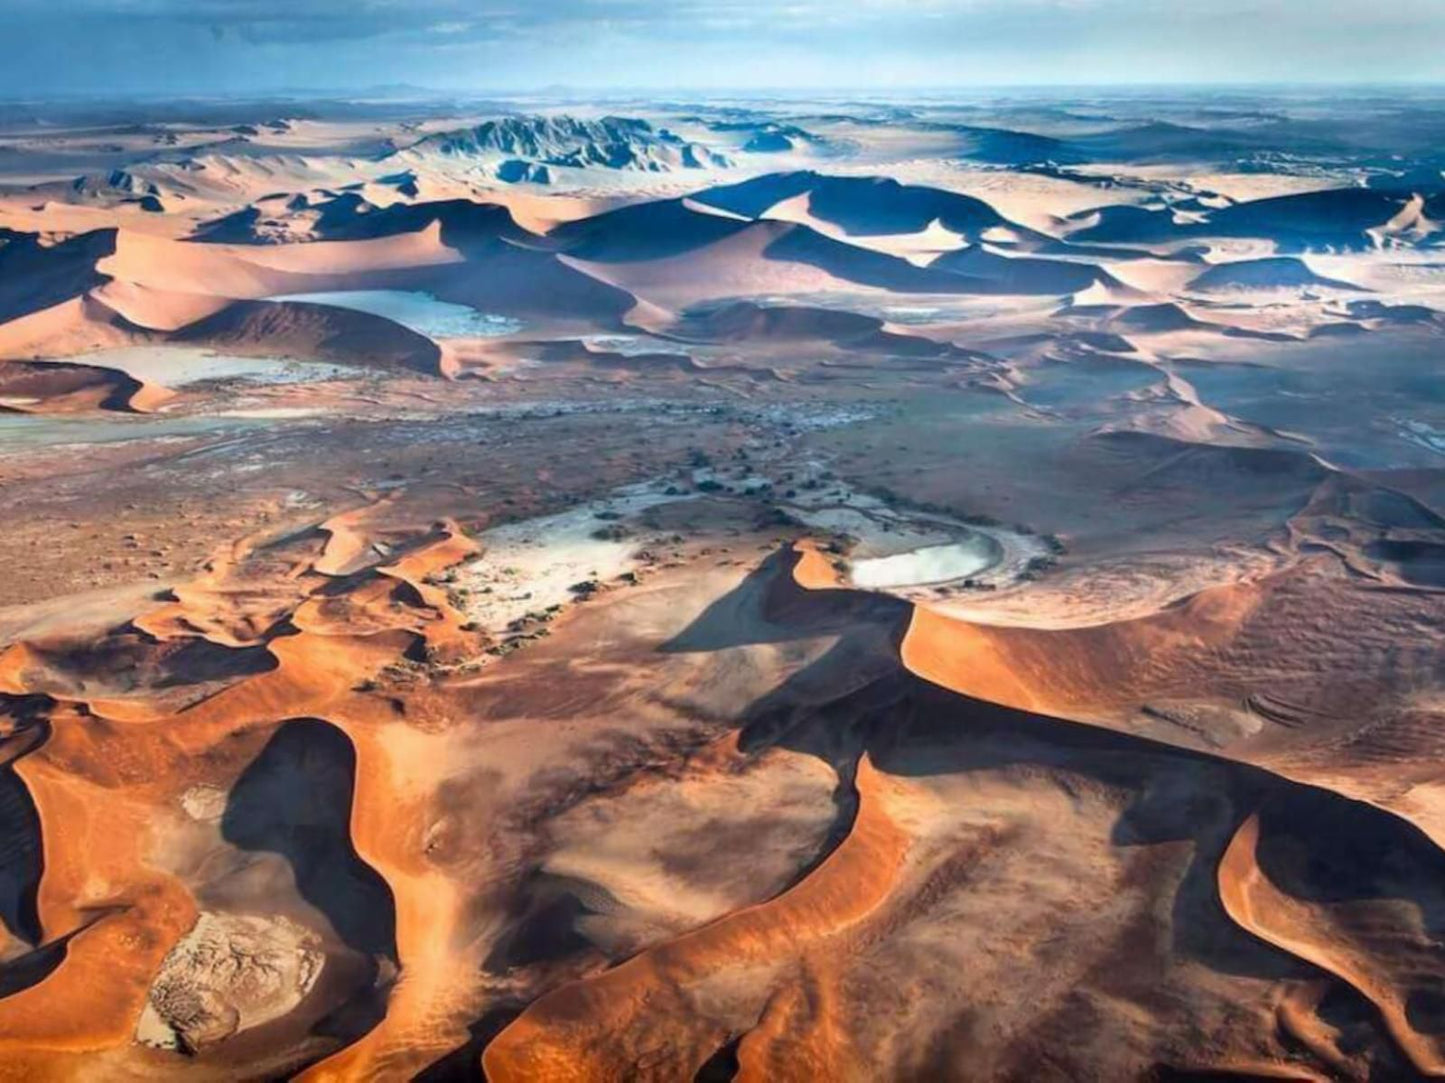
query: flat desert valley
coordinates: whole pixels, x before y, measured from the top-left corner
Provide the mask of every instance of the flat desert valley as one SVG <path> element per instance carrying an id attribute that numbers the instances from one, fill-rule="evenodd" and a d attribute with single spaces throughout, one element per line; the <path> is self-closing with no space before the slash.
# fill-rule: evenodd
<path id="1" fill-rule="evenodd" d="M 10 102 L 0 114 L 0 1080 L 731 1080 L 1394 1080 L 1445 1076 L 1445 95 L 1187 91 L 574 101 L 412 97 Z"/>

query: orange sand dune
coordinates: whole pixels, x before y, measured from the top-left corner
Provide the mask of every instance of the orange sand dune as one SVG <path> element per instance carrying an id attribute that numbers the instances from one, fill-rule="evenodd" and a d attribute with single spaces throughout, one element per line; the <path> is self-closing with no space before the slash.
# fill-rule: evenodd
<path id="1" fill-rule="evenodd" d="M 803 266 L 789 261 L 767 259 L 765 253 L 773 245 L 800 227 L 784 223 L 758 223 L 700 250 L 666 258 L 633 263 L 607 263 L 591 262 L 564 255 L 561 260 L 593 277 L 668 308 L 679 309 L 711 297 L 732 295 L 822 292 L 847 289 L 845 281 L 823 269 Z"/>
<path id="2" fill-rule="evenodd" d="M 1250 932 L 1335 974 L 1362 992 L 1379 1009 L 1390 1032 L 1417 1071 L 1431 1078 L 1445 1073 L 1445 1051 L 1437 1034 L 1418 1028 L 1410 1022 L 1419 1009 L 1409 1003 L 1398 983 L 1417 979 L 1416 964 L 1406 959 L 1403 972 L 1391 973 L 1391 944 L 1361 945 L 1353 942 L 1333 925 L 1324 906 L 1293 897 L 1271 882 L 1256 859 L 1260 835 L 1260 817 L 1254 814 L 1241 825 L 1218 868 L 1220 898 L 1231 917 Z M 1390 930 L 1366 925 L 1365 935 L 1389 936 Z"/>
<path id="3" fill-rule="evenodd" d="M 321 525 L 320 530 L 327 535 L 327 540 L 320 556 L 313 565 L 314 570 L 323 575 L 346 575 L 376 561 L 380 555 L 372 550 L 372 542 L 362 529 L 368 519 L 396 499 L 399 494 L 390 494 L 373 503 L 334 516 Z"/>
<path id="4" fill-rule="evenodd" d="M 74 716 L 52 711 L 50 740 L 18 767 L 40 814 L 47 845 L 40 909 L 46 942 L 69 938 L 63 961 L 50 977 L 0 1004 L 0 1032 L 25 1036 L 12 1044 L 8 1069 L 31 1077 L 72 1078 L 72 1068 L 56 1053 L 88 1051 L 122 1057 L 160 959 L 195 919 L 195 902 L 172 879 L 146 869 L 147 809 L 207 769 L 204 750 L 222 744 L 233 762 L 280 721 L 298 715 L 332 715 L 357 740 L 358 769 L 355 835 L 363 861 L 374 846 L 385 859 L 392 851 L 391 837 L 395 798 L 370 797 L 373 747 L 368 728 L 390 715 L 389 708 L 355 699 L 352 689 L 406 652 L 428 622 L 442 621 L 444 645 L 458 635 L 457 618 L 421 579 L 467 555 L 472 547 L 452 529 L 412 547 L 390 571 L 361 585 L 403 582 L 408 591 L 424 593 L 419 611 L 406 603 L 392 613 L 392 621 L 358 637 L 343 624 L 307 618 L 304 600 L 294 614 L 298 633 L 270 639 L 265 645 L 276 661 L 273 669 L 241 680 L 175 714 L 154 716 L 138 712 L 108 723 L 93 709 Z M 156 615 L 149 623 L 172 634 L 194 635 L 205 619 L 178 620 L 187 607 L 226 605 L 233 596 L 222 587 L 229 564 L 222 560 L 213 574 L 217 587 L 181 597 L 175 616 Z M 0 656 L 0 679 L 7 694 L 24 695 L 39 658 L 31 648 L 19 643 Z M 51 995 L 93 1006 L 82 1012 L 57 1014 L 48 1008 Z M 99 797 L 76 781 L 82 776 L 94 787 L 125 789 L 126 799 Z M 424 941 L 432 945 L 434 907 L 408 927 L 425 930 Z M 118 986 L 114 958 L 124 943 L 125 982 Z M 407 897 L 436 901 L 436 885 Z M 90 854 L 103 851 L 109 856 L 103 867 L 90 862 Z M 293 580 L 303 597 L 312 580 Z M 103 983 L 93 979 L 104 968 L 110 977 Z M 106 841 L 112 831 L 125 845 Z"/>
<path id="5" fill-rule="evenodd" d="M 660 1076 L 693 1074 L 739 1022 L 724 1016 L 709 1019 L 707 987 L 730 969 L 745 983 L 788 962 L 816 957 L 825 966 L 830 944 L 880 904 L 906 852 L 906 839 L 889 816 L 878 789 L 886 785 L 865 758 L 857 765 L 858 815 L 846 840 L 800 884 L 777 900 L 744 910 L 613 968 L 595 979 L 568 986 L 537 1002 L 488 1047 L 482 1063 L 489 1080 L 575 1080 L 619 1077 L 641 1062 Z M 805 1044 L 793 1043 L 789 1057 L 796 1078 L 860 1078 L 864 1067 L 848 1056 L 844 1036 L 831 1030 L 823 1007 L 814 1003 L 804 1024 Z M 802 1008 L 783 993 L 763 1019 L 760 1032 L 740 1049 L 741 1079 L 778 1078 L 769 1071 L 771 1014 L 787 1015 Z M 666 1045 L 660 1049 L 655 1039 L 666 1032 Z"/>
<path id="6" fill-rule="evenodd" d="M 41 983 L 0 1003 L 0 1038 L 13 1079 L 39 1071 L 45 1078 L 59 1078 L 46 1052 L 98 1050 L 128 1041 L 154 970 L 170 944 L 195 918 L 192 899 L 172 878 L 144 869 L 142 854 L 147 832 L 148 800 L 143 787 L 124 800 L 107 793 L 139 764 L 112 763 L 106 780 L 80 781 L 73 772 L 77 757 L 84 757 L 92 722 L 83 715 L 52 717 L 53 732 L 43 751 L 21 760 L 16 767 L 35 803 L 46 839 L 46 870 L 40 886 L 39 909 L 45 942 L 68 939 L 63 964 Z M 84 1008 L 59 1014 L 50 1005 L 52 995 Z M 93 979 L 101 971 L 109 976 L 104 983 Z"/>
<path id="7" fill-rule="evenodd" d="M 130 344 L 143 329 L 131 326 L 119 312 L 94 297 L 84 295 L 0 324 L 0 360 L 62 357 L 95 349 Z"/>
<path id="8" fill-rule="evenodd" d="M 290 274 L 324 276 L 332 279 L 400 268 L 424 267 L 458 262 L 463 259 L 462 252 L 443 243 L 441 219 L 436 219 L 420 230 L 375 238 L 350 241 L 315 241 L 310 243 L 269 246 L 204 246 L 218 248 L 227 255 L 250 264 Z"/>
<path id="9" fill-rule="evenodd" d="M 483 962 L 514 916 L 486 895 L 526 869 L 457 857 L 449 778 L 485 799 L 488 785 L 464 766 L 488 747 L 457 719 L 486 717 L 544 672 L 562 717 L 575 716 L 577 695 L 634 704 L 617 660 L 589 675 L 572 667 L 570 645 L 487 679 L 407 683 L 393 674 L 419 643 L 440 656 L 461 645 L 461 617 L 430 578 L 476 551 L 453 524 L 409 528 L 397 518 L 401 502 L 391 498 L 326 520 L 326 542 L 303 538 L 273 554 L 262 537 L 219 553 L 208 576 L 135 624 L 172 638 L 210 637 L 234 650 L 258 642 L 275 662 L 178 711 L 150 716 L 74 715 L 20 765 L 44 824 L 91 825 L 84 831 L 46 829 L 47 859 L 42 886 L 47 941 L 76 930 L 98 886 L 87 854 L 104 846 L 111 888 L 95 899 L 158 900 L 106 919 L 75 937 L 53 975 L 0 1003 L 19 1072 L 74 1079 L 82 1064 L 61 1051 L 86 1049 L 120 1071 L 142 1072 L 153 1054 L 130 1044 L 136 1021 L 161 958 L 192 924 L 197 905 L 191 892 L 148 865 L 141 818 L 193 785 L 224 786 L 288 718 L 322 718 L 345 734 L 355 758 L 349 837 L 359 860 L 382 877 L 394 902 L 397 979 L 386 986 L 386 1014 L 362 1037 L 311 1064 L 310 1079 L 412 1074 L 451 1051 L 470 1048 L 467 1025 L 505 996 Z M 489 1079 L 609 1078 L 640 1071 L 659 1077 L 689 1076 L 732 1047 L 740 1078 L 870 1078 L 874 1054 L 858 1028 L 857 970 L 945 894 L 971 882 L 968 869 L 1006 853 L 1007 828 L 989 824 L 947 863 L 929 831 L 935 803 L 905 754 L 910 728 L 968 703 L 928 685 L 903 685 L 887 644 L 906 604 L 843 589 L 825 554 L 805 543 L 737 585 L 728 632 L 815 637 L 828 629 L 859 637 L 814 691 L 799 687 L 795 702 L 821 711 L 847 687 L 842 670 L 852 671 L 857 702 L 836 718 L 835 741 L 875 731 L 891 763 L 885 772 L 867 747 L 838 765 L 857 811 L 844 804 L 835 841 L 780 894 L 655 941 L 606 969 L 558 970 L 526 998 L 532 1002 L 481 1053 Z M 959 648 L 995 659 L 971 680 L 1004 689 L 1003 671 L 1022 687 L 1033 645 L 1002 636 L 981 646 L 967 638 L 998 630 L 948 629 L 919 609 L 905 626 L 904 659 L 954 681 L 971 668 Z M 35 1016 L 52 990 L 103 986 L 100 936 L 108 927 L 154 938 L 150 953 L 137 953 L 129 993 L 63 1025 Z M 714 730 L 690 769 L 697 780 L 741 770 L 747 759 L 736 730 Z M 626 627 L 627 606 L 677 608 L 665 592 L 652 602 L 644 588 L 594 611 L 590 624 L 561 621 L 559 637 Z M 40 655 L 22 644 L 0 658 L 3 692 L 27 692 Z M 1241 1047 L 1206 1064 L 1289 1077 L 1269 1052 Z M 1194 619 L 1228 628 L 1248 605 L 1227 594 L 1195 603 Z M 675 652 L 640 657 L 709 671 L 709 630 Z M 284 554 L 278 576 L 246 585 L 252 560 Z M 921 760 L 944 779 L 969 779 L 930 753 Z M 539 727 L 524 715 L 515 740 L 535 746 Z M 982 708 L 967 708 L 981 731 L 995 724 Z M 1019 778 L 1007 776 L 994 802 L 1019 789 Z M 383 537 L 391 553 L 383 561 L 370 542 Z M 1110 798 L 1100 832 L 1120 813 Z M 548 710 L 534 689 L 528 712 Z M 850 716 L 878 728 L 849 729 Z M 536 860 L 503 852 L 504 863 Z"/>
<path id="10" fill-rule="evenodd" d="M 113 278 L 158 290 L 178 293 L 197 292 L 197 285 L 204 284 L 202 292 L 229 297 L 259 297 L 291 291 L 297 280 L 282 272 L 241 259 L 225 249 L 116 230 L 113 242 L 113 252 L 96 263 L 98 271 Z"/>
<path id="11" fill-rule="evenodd" d="M 992 202 L 883 178 L 774 174 L 687 199 L 504 190 L 478 203 L 479 170 L 381 176 L 379 157 L 338 166 L 257 148 L 196 159 L 190 188 L 166 191 L 153 229 L 127 209 L 15 214 L 0 248 L 0 408 L 23 413 L 166 409 L 164 419 L 111 420 L 93 445 L 75 419 L 12 418 L 0 470 L 4 555 L 29 606 L 4 605 L 0 667 L 0 1079 L 955 1079 L 1403 1078 L 1444 1072 L 1445 770 L 1439 431 L 1406 409 L 1398 365 L 1430 352 L 1440 321 L 1424 303 L 1391 314 L 1337 298 L 1277 297 L 1279 311 L 1177 296 L 1204 271 L 1196 224 L 1250 220 L 1211 193 L 1095 215 L 1103 240 L 1156 230 L 1171 251 L 1075 246 L 1004 219 Z M 176 395 L 70 354 L 123 343 L 326 360 L 373 371 L 315 385 L 209 380 Z M 368 313 L 267 297 L 334 289 L 407 289 L 517 320 L 525 330 L 438 341 Z M 1368 334 L 1386 393 L 1368 427 L 1269 389 L 1285 376 L 1358 377 L 1344 334 Z M 922 538 L 995 547 L 987 576 L 860 591 L 862 560 L 915 552 Z M 1163 202 L 1160 183 L 1104 173 L 1097 191 L 1039 170 L 1084 205 Z M 871 125 L 834 118 L 791 160 L 888 139 Z M 1252 260 L 1249 235 L 1223 285 L 1256 287 L 1280 266 Z M 83 179 L 74 198 L 100 202 L 144 176 Z M 1424 200 L 1386 230 L 1401 244 L 1425 239 Z M 1005 171 L 933 164 L 968 186 L 1008 185 Z M 384 129 L 336 122 L 346 147 L 373 146 Z M 1421 261 L 1379 271 L 1434 289 Z M 285 143 L 297 122 L 282 118 L 255 137 Z M 1032 208 L 1029 221 L 1091 230 Z M 863 521 L 882 537 L 843 541 Z"/>
<path id="12" fill-rule="evenodd" d="M 96 206 L 47 201 L 38 205 L 8 196 L 0 199 L 0 227 L 26 232 L 76 234 L 83 234 L 98 230 L 119 228 L 148 233 L 170 239 L 180 239 L 192 230 L 192 222 L 184 215 L 148 213 L 129 203 L 116 206 Z"/>
<path id="13" fill-rule="evenodd" d="M 229 298 L 198 292 L 177 292 L 154 289 L 134 282 L 113 280 L 91 292 L 90 297 L 111 309 L 131 324 L 159 332 L 173 332 L 219 312 L 232 302 Z"/>
<path id="14" fill-rule="evenodd" d="M 126 410 L 139 413 L 151 412 L 169 400 L 173 395 L 167 389 L 140 381 L 117 369 L 81 364 L 13 361 L 0 364 L 0 409 L 23 413 L 72 413 L 103 409 Z"/>
<path id="15" fill-rule="evenodd" d="M 902 663 L 913 673 L 960 693 L 1021 709 L 1068 715 L 1098 711 L 1130 694 L 1130 682 L 1146 686 L 1152 673 L 1165 672 L 1180 658 L 1208 650 L 1235 634 L 1262 600 L 1258 586 L 1234 584 L 1200 592 L 1179 606 L 1153 616 L 1088 628 L 1050 631 L 977 625 L 950 618 L 926 607 L 916 607 L 901 648 Z"/>
<path id="16" fill-rule="evenodd" d="M 434 375 L 443 373 L 444 352 L 431 339 L 382 317 L 332 306 L 289 302 L 240 301 L 183 328 L 170 339 L 177 343 L 210 346 L 244 354 L 277 355 L 334 361 L 365 367 L 408 369 Z"/>

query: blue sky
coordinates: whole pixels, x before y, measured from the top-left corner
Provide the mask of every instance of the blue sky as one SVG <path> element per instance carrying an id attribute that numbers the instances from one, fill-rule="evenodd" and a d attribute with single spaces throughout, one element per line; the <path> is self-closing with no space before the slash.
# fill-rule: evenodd
<path id="1" fill-rule="evenodd" d="M 247 93 L 285 88 L 357 88 L 405 82 L 455 91 L 527 91 L 554 84 L 603 89 L 889 88 L 1189 82 L 1445 82 L 1445 0 L 905 0 L 0 0 L 0 20 L 11 42 L 0 76 L 0 95 L 112 92 Z"/>

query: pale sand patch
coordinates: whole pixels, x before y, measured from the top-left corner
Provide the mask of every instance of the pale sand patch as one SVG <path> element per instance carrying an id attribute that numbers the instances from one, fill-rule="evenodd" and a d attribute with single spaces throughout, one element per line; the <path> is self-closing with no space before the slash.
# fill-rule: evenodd
<path id="1" fill-rule="evenodd" d="M 495 527 L 478 536 L 484 554 L 459 570 L 458 585 L 470 592 L 467 610 L 469 618 L 488 631 L 498 632 L 527 614 L 566 604 L 577 596 L 572 588 L 584 582 L 613 580 L 640 565 L 636 554 L 643 541 L 637 534 L 636 516 L 649 508 L 690 498 L 690 494 L 667 494 L 662 486 L 652 483 L 623 487 L 611 495 L 553 515 Z"/>
<path id="2" fill-rule="evenodd" d="M 890 556 L 854 561 L 849 574 L 855 585 L 867 589 L 887 589 L 949 582 L 969 577 L 990 567 L 998 557 L 995 547 L 982 535 L 975 535 L 958 542 L 924 547 Z"/>
<path id="3" fill-rule="evenodd" d="M 282 916 L 238 915 L 201 911 L 194 927 L 169 951 L 154 982 L 136 1029 L 136 1041 L 158 1048 L 195 1051 L 286 1015 L 301 1002 L 314 985 L 326 961 L 315 934 Z"/>
<path id="4" fill-rule="evenodd" d="M 263 384 L 286 384 L 320 382 L 357 376 L 361 370 L 344 365 L 296 360 L 280 357 L 226 355 L 201 348 L 177 346 L 143 346 L 110 348 L 66 358 L 67 362 L 118 370 L 142 382 L 170 388 L 178 388 L 206 381 L 234 379 Z"/>
<path id="5" fill-rule="evenodd" d="M 825 236 L 838 241 L 903 258 L 917 266 L 926 266 L 940 255 L 964 248 L 967 243 L 963 236 L 945 227 L 940 220 L 934 219 L 923 230 L 912 233 L 875 235 L 853 235 L 834 223 L 817 217 L 811 212 L 811 191 L 779 202 L 761 214 L 759 218 L 802 224 Z"/>
<path id="6" fill-rule="evenodd" d="M 187 789 L 181 796 L 181 805 L 186 814 L 193 820 L 200 822 L 218 822 L 224 814 L 229 796 L 225 790 L 218 787 L 206 785 L 196 785 Z"/>
<path id="7" fill-rule="evenodd" d="M 457 338 L 488 338 L 509 335 L 521 329 L 521 323 L 508 317 L 480 312 L 466 305 L 443 301 L 424 291 L 378 290 L 355 290 L 273 295 L 267 299 L 272 301 L 320 304 L 360 311 L 386 318 L 434 339 Z"/>
<path id="8" fill-rule="evenodd" d="M 855 490 L 840 481 L 832 481 L 813 489 L 801 489 L 779 506 L 792 517 L 816 529 L 847 535 L 855 540 L 849 555 L 849 578 L 859 588 L 906 593 L 909 588 L 935 586 L 970 579 L 996 586 L 1016 582 L 1034 559 L 1049 553 L 1045 540 L 996 526 L 971 524 L 939 514 L 895 508 L 879 498 Z"/>

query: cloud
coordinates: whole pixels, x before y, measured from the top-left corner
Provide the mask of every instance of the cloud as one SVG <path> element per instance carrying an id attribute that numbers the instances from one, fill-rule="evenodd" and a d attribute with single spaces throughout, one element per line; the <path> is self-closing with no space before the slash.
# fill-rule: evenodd
<path id="1" fill-rule="evenodd" d="M 523 84 L 566 81 L 589 85 L 756 85 L 762 82 L 849 85 L 1284 80 L 1445 79 L 1445 0 L 1394 0 L 1384 5 L 1352 0 L 0 0 L 0 16 L 33 48 L 0 74 L 0 90 L 118 80 L 128 85 L 267 84 L 356 85 L 403 80 L 489 87 L 488 78 Z"/>

